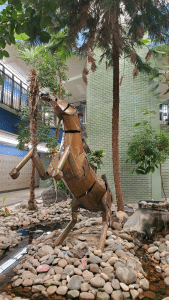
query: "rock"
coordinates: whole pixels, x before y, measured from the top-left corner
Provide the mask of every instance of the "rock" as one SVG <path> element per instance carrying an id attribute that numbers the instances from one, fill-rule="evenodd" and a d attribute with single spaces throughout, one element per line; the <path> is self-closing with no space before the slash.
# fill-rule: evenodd
<path id="1" fill-rule="evenodd" d="M 153 243 L 154 245 L 159 247 L 161 243 L 160 241 L 154 241 Z"/>
<path id="2" fill-rule="evenodd" d="M 87 265 L 88 260 L 87 257 L 84 257 L 81 259 L 81 263 L 85 268 Z"/>
<path id="3" fill-rule="evenodd" d="M 94 255 L 92 256 L 88 259 L 88 261 L 89 263 L 98 264 L 102 262 L 102 259 L 99 257 Z"/>
<path id="4" fill-rule="evenodd" d="M 167 250 L 167 248 L 166 244 L 162 243 L 161 243 L 158 249 L 158 250 L 161 254 L 162 252 Z"/>
<path id="5" fill-rule="evenodd" d="M 120 289 L 120 284 L 118 279 L 113 279 L 111 284 L 113 288 L 113 289 L 118 290 Z"/>
<path id="6" fill-rule="evenodd" d="M 20 286 L 22 284 L 23 280 L 24 279 L 19 278 L 14 282 L 13 286 L 16 287 Z"/>
<path id="7" fill-rule="evenodd" d="M 89 268 L 92 273 L 99 273 L 99 269 L 100 270 L 97 264 L 91 264 L 90 263 Z"/>
<path id="8" fill-rule="evenodd" d="M 105 280 L 103 278 L 99 277 L 95 277 L 91 279 L 90 282 L 91 285 L 97 288 L 102 287 L 105 285 Z"/>
<path id="9" fill-rule="evenodd" d="M 165 285 L 168 286 L 169 286 L 169 276 L 167 276 L 164 280 Z"/>
<path id="10" fill-rule="evenodd" d="M 89 289 L 89 284 L 86 282 L 85 282 L 81 284 L 81 291 L 83 292 L 87 292 Z"/>
<path id="11" fill-rule="evenodd" d="M 87 270 L 86 269 L 83 273 L 83 278 L 86 280 L 91 280 L 89 279 L 93 278 L 93 273 Z"/>
<path id="12" fill-rule="evenodd" d="M 148 290 L 149 288 L 149 282 L 146 278 L 142 278 L 144 279 L 141 279 L 139 285 L 140 285 L 140 289 L 141 288 L 144 290 Z"/>
<path id="13" fill-rule="evenodd" d="M 70 275 L 70 276 L 74 274 L 74 267 L 71 265 L 67 265 L 64 270 L 63 273 L 63 274 Z M 78 274 L 76 275 L 80 275 L 82 274 Z M 79 269 L 79 271 L 80 271 L 80 270 Z"/>
<path id="14" fill-rule="evenodd" d="M 25 279 L 22 283 L 23 286 L 32 286 L 33 282 L 31 279 Z"/>
<path id="15" fill-rule="evenodd" d="M 128 218 L 128 216 L 125 212 L 121 211 L 117 211 L 116 214 L 117 219 L 118 218 L 120 223 L 124 222 L 124 218 L 126 221 Z"/>
<path id="16" fill-rule="evenodd" d="M 50 255 L 54 254 L 54 250 L 51 246 L 47 245 L 46 245 L 42 247 L 41 250 L 41 251 L 45 253 L 45 255 L 51 254 Z M 40 253 L 39 256 L 41 257 Z"/>
<path id="17" fill-rule="evenodd" d="M 148 253 L 153 253 L 157 251 L 158 249 L 158 247 L 157 246 L 153 246 L 148 249 Z"/>
<path id="18" fill-rule="evenodd" d="M 86 237 L 82 235 L 78 236 L 78 239 L 82 241 L 85 241 L 86 239 Z"/>
<path id="19" fill-rule="evenodd" d="M 121 223 L 115 222 L 113 222 L 113 225 L 112 225 L 115 230 L 120 230 L 122 227 Z"/>
<path id="20" fill-rule="evenodd" d="M 130 299 L 130 292 L 122 292 L 124 299 Z"/>
<path id="21" fill-rule="evenodd" d="M 110 274 L 114 273 L 114 268 L 112 266 L 108 267 L 102 268 L 102 273 L 104 273 L 109 276 Z"/>
<path id="22" fill-rule="evenodd" d="M 68 288 L 71 290 L 79 290 L 81 286 L 81 283 L 82 277 L 81 277 L 77 275 L 73 275 L 68 283 Z"/>
<path id="23" fill-rule="evenodd" d="M 114 239 L 108 239 L 105 241 L 105 245 L 109 246 L 110 245 L 115 245 L 115 243 Z"/>
<path id="24" fill-rule="evenodd" d="M 106 281 L 110 280 L 109 279 L 109 276 L 104 273 L 101 273 L 100 276 Z"/>
<path id="25" fill-rule="evenodd" d="M 57 294 L 60 295 L 65 295 L 67 293 L 68 287 L 66 286 L 62 286 L 64 285 L 60 286 L 57 288 Z"/>
<path id="26" fill-rule="evenodd" d="M 102 261 L 100 264 L 100 265 L 102 268 L 107 267 L 111 267 L 109 263 L 107 262 Z"/>
<path id="27" fill-rule="evenodd" d="M 75 257 L 82 258 L 85 254 L 85 253 L 89 251 L 87 243 L 83 242 L 79 242 L 75 247 L 74 245 Z"/>
<path id="28" fill-rule="evenodd" d="M 116 250 L 115 254 L 120 258 L 122 258 L 126 257 L 126 253 L 122 250 Z"/>
<path id="29" fill-rule="evenodd" d="M 39 265 L 36 270 L 38 271 L 36 272 L 42 273 L 43 272 L 47 272 L 49 269 L 50 268 L 49 265 L 45 264 L 41 265 Z"/>
<path id="30" fill-rule="evenodd" d="M 44 283 L 44 280 L 41 278 L 36 278 L 33 282 L 33 284 L 40 284 L 40 285 Z"/>
<path id="31" fill-rule="evenodd" d="M 154 258 L 158 261 L 160 261 L 160 253 L 158 251 L 153 254 Z"/>
<path id="32" fill-rule="evenodd" d="M 95 297 L 92 293 L 86 292 L 82 292 L 81 294 L 80 292 L 79 300 L 94 300 L 95 298 Z"/>
<path id="33" fill-rule="evenodd" d="M 60 281 L 62 276 L 61 274 L 57 274 L 53 276 L 55 282 L 56 281 Z"/>
<path id="34" fill-rule="evenodd" d="M 66 192 L 59 190 L 57 192 L 56 203 L 63 201 L 66 201 L 68 197 L 66 193 Z"/>
<path id="35" fill-rule="evenodd" d="M 48 295 L 52 295 L 53 294 L 57 291 L 57 287 L 55 285 L 51 285 L 53 286 L 48 287 L 47 290 Z"/>
<path id="36" fill-rule="evenodd" d="M 60 259 L 58 263 L 58 266 L 63 268 L 68 264 L 66 260 L 64 259 Z"/>
<path id="37" fill-rule="evenodd" d="M 133 289 L 131 289 L 130 292 L 133 300 L 136 299 L 137 299 L 138 295 L 139 297 L 139 292 L 137 290 Z"/>
<path id="38" fill-rule="evenodd" d="M 73 299 L 71 298 L 77 298 L 79 295 L 79 291 L 75 290 L 71 290 L 70 292 L 69 290 L 67 294 L 68 298 L 69 298 Z"/>
<path id="39" fill-rule="evenodd" d="M 123 295 L 120 290 L 115 290 L 117 291 L 113 291 L 111 295 L 111 300 L 123 300 Z"/>
<path id="40" fill-rule="evenodd" d="M 48 258 L 44 263 L 48 265 L 52 264 L 53 260 L 54 262 L 54 257 L 52 256 Z"/>
<path id="41" fill-rule="evenodd" d="M 109 300 L 110 298 L 110 296 L 105 292 L 98 292 L 96 296 L 96 300 Z"/>
<path id="42" fill-rule="evenodd" d="M 51 204 L 55 203 L 56 199 L 56 192 L 54 188 L 55 187 L 50 187 L 48 188 L 41 193 L 41 196 L 43 200 L 43 206 L 49 206 Z"/>
<path id="43" fill-rule="evenodd" d="M 114 269 L 118 269 L 116 268 L 120 267 L 122 268 L 125 267 L 124 263 L 118 260 L 114 265 Z"/>
<path id="44" fill-rule="evenodd" d="M 118 260 L 118 257 L 111 257 L 108 261 L 108 262 L 110 265 L 114 265 Z"/>
<path id="45" fill-rule="evenodd" d="M 61 267 L 54 267 L 54 270 L 56 274 L 62 274 L 63 272 L 63 268 Z"/>
<path id="46" fill-rule="evenodd" d="M 110 282 L 107 282 L 106 284 L 105 282 L 104 289 L 107 294 L 111 294 L 113 291 L 112 287 Z"/>
<path id="47" fill-rule="evenodd" d="M 126 233 L 122 233 L 118 235 L 120 236 L 119 237 L 126 240 L 130 242 L 134 241 L 133 240 L 132 236 Z"/>
<path id="48" fill-rule="evenodd" d="M 42 285 L 33 285 L 32 288 L 32 293 L 36 293 L 44 291 L 46 291 L 46 288 Z"/>
<path id="49" fill-rule="evenodd" d="M 131 284 L 135 282 L 136 282 L 136 280 L 137 278 L 135 273 L 130 268 L 124 267 L 123 268 L 119 267 L 120 268 L 117 268 L 115 273 L 117 278 L 122 282 L 126 284 Z"/>
<path id="50" fill-rule="evenodd" d="M 82 271 L 78 268 L 74 268 L 74 274 L 79 275 L 79 276 L 82 275 Z"/>
<path id="51" fill-rule="evenodd" d="M 126 292 L 129 291 L 129 287 L 124 283 L 120 282 L 120 286 L 122 289 L 122 290 Z"/>
<path id="52" fill-rule="evenodd" d="M 32 279 L 32 281 L 35 277 L 36 279 L 36 275 L 29 271 L 23 271 L 22 275 L 22 279 Z"/>

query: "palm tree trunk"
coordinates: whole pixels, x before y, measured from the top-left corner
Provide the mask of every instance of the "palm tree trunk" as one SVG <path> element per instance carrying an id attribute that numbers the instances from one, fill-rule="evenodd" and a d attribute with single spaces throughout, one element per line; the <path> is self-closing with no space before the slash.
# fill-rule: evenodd
<path id="1" fill-rule="evenodd" d="M 38 142 L 37 137 L 37 128 L 38 110 L 39 90 L 39 86 L 38 77 L 35 69 L 33 69 L 31 70 L 30 79 L 30 90 L 29 99 L 30 119 L 30 126 L 31 144 L 35 151 L 37 150 L 37 146 Z M 32 163 L 32 169 L 30 185 L 30 198 L 28 202 L 28 207 L 31 211 L 32 210 L 36 209 L 35 196 L 34 190 L 35 186 L 35 166 L 33 162 Z"/>
<path id="2" fill-rule="evenodd" d="M 30 185 L 30 197 L 28 203 L 29 210 L 34 210 L 36 205 L 35 204 L 35 195 L 34 191 L 35 185 L 35 166 L 33 160 L 32 163 L 32 168 L 31 172 Z"/>
<path id="3" fill-rule="evenodd" d="M 119 167 L 119 50 L 114 37 L 113 38 L 113 99 L 112 120 L 112 150 L 113 168 L 114 180 L 116 196 L 117 206 L 118 211 L 124 211 L 124 207 L 123 196 L 121 186 L 120 174 Z"/>

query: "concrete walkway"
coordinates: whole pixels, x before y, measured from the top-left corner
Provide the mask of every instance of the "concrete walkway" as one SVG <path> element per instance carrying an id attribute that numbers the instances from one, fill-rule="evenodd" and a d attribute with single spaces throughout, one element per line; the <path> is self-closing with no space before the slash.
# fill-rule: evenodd
<path id="1" fill-rule="evenodd" d="M 29 200 L 30 192 L 30 190 L 28 189 L 22 189 L 24 190 L 20 190 L 7 192 L 0 193 L 0 202 L 7 194 L 7 197 L 4 203 L 1 202 L 0 205 L 0 207 L 4 207 L 11 206 L 18 203 L 22 202 L 24 200 Z M 40 198 L 43 190 L 47 188 L 43 187 L 37 187 L 39 188 L 35 188 L 35 198 Z"/>

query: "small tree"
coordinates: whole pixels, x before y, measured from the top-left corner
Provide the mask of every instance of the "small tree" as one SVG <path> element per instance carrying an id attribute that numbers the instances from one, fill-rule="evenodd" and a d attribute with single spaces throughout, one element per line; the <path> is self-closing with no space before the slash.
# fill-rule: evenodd
<path id="1" fill-rule="evenodd" d="M 50 110 L 45 103 L 41 108 L 41 110 L 38 115 L 38 103 L 37 98 L 39 99 L 39 88 L 46 88 L 56 97 L 58 94 L 60 99 L 65 97 L 68 93 L 62 84 L 62 82 L 67 80 L 65 73 L 68 69 L 66 65 L 65 60 L 68 55 L 64 49 L 62 44 L 58 53 L 54 52 L 53 54 L 44 46 L 39 47 L 39 46 L 34 47 L 29 44 L 21 42 L 18 42 L 18 47 L 20 50 L 20 57 L 28 64 L 33 65 L 35 69 L 30 76 L 30 82 L 29 113 L 27 107 L 22 108 L 20 116 L 21 120 L 18 125 L 18 131 L 19 135 L 18 138 L 19 142 L 18 149 L 24 149 L 26 142 L 27 144 L 31 141 L 32 146 L 36 148 L 39 141 L 40 142 L 45 142 L 48 148 L 56 149 L 58 144 L 57 140 L 58 138 L 57 133 L 55 137 L 50 131 L 50 124 L 51 118 L 48 118 L 47 122 L 42 121 L 47 109 Z M 30 200 L 28 203 L 29 209 L 35 209 L 35 197 L 34 193 L 35 179 L 35 169 L 33 161 L 32 164 L 32 170 L 30 190 Z M 32 84 L 34 81 L 32 76 L 34 72 L 38 72 L 36 74 L 37 78 L 36 82 L 39 81 L 40 87 L 34 86 Z M 55 188 L 57 190 L 56 182 L 54 182 Z M 28 127 L 30 121 L 30 133 Z M 48 47 L 52 47 L 51 43 Z M 33 96 L 36 94 L 36 97 Z"/>
<path id="2" fill-rule="evenodd" d="M 167 201 L 167 197 L 165 191 L 163 181 L 161 164 L 164 163 L 169 156 L 169 134 L 161 130 L 159 131 L 153 129 L 151 125 L 145 122 L 144 123 L 138 124 L 143 126 L 138 133 L 134 134 L 131 140 L 128 145 L 128 149 L 127 154 L 128 157 L 127 162 L 134 163 L 135 165 L 132 171 L 132 173 L 136 172 L 138 174 L 145 175 L 151 172 L 153 173 L 157 167 L 158 168 L 160 165 L 160 172 L 162 188 L 165 196 L 165 200 Z"/>

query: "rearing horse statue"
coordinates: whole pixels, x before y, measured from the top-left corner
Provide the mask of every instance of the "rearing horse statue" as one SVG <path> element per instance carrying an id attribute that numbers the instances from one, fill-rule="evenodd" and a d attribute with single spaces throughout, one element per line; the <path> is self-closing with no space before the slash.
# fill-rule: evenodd
<path id="1" fill-rule="evenodd" d="M 101 211 L 102 215 L 103 228 L 102 231 L 99 245 L 99 249 L 103 251 L 104 249 L 105 242 L 108 226 L 112 226 L 111 206 L 113 198 L 106 179 L 95 173 L 89 165 L 83 144 L 81 133 L 80 122 L 78 116 L 78 112 L 75 107 L 63 100 L 52 99 L 47 95 L 41 95 L 41 99 L 49 102 L 53 107 L 55 113 L 60 120 L 62 120 L 63 128 L 63 135 L 59 154 L 53 157 L 53 158 L 46 172 L 37 153 L 32 148 L 16 167 L 10 172 L 10 176 L 15 179 L 20 175 L 19 171 L 28 161 L 31 157 L 33 161 L 41 179 L 44 180 L 53 177 L 56 181 L 62 179 L 64 183 L 72 195 L 73 196 L 72 203 L 72 220 L 57 239 L 54 245 L 60 245 L 64 240 L 77 222 L 77 214 L 79 208 L 84 208 L 90 211 L 96 212 Z"/>

